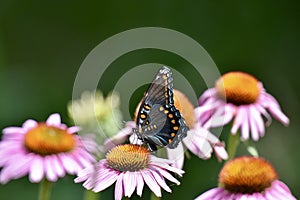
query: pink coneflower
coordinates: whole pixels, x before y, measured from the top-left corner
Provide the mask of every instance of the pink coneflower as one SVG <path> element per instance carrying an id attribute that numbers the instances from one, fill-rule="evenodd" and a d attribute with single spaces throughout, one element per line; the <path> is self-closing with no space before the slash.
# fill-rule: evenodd
<path id="1" fill-rule="evenodd" d="M 121 200 L 123 196 L 127 197 L 131 197 L 131 196 L 135 190 L 140 197 L 142 193 L 145 182 L 151 190 L 157 197 L 161 197 L 161 187 L 168 192 L 171 192 L 171 190 L 164 180 L 166 179 L 178 185 L 180 184 L 168 171 L 174 172 L 180 176 L 185 172 L 181 170 L 170 166 L 170 162 L 165 159 L 158 158 L 149 154 L 148 150 L 142 146 L 129 144 L 116 146 L 108 152 L 105 159 L 100 160 L 95 166 L 86 168 L 78 173 L 78 177 L 74 180 L 77 183 L 85 181 L 83 185 L 86 189 L 98 192 L 102 191 L 115 183 L 115 200 Z"/>
<path id="2" fill-rule="evenodd" d="M 291 193 L 288 187 L 282 182 L 278 180 L 277 174 L 272 165 L 265 160 L 261 158 L 247 156 L 243 156 L 234 159 L 225 164 L 219 175 L 219 187 L 211 189 L 200 195 L 194 200 L 231 200 L 246 199 L 269 200 L 279 199 L 290 200 L 297 200 Z"/>
<path id="3" fill-rule="evenodd" d="M 196 110 L 197 118 L 204 127 L 208 128 L 222 126 L 230 122 L 234 117 L 233 125 L 231 129 L 232 134 L 236 134 L 239 128 L 241 131 L 241 137 L 245 140 L 249 139 L 251 132 L 252 139 L 256 141 L 261 137 L 263 137 L 265 132 L 265 127 L 262 115 L 266 117 L 269 125 L 271 121 L 271 118 L 268 112 L 275 118 L 285 125 L 289 125 L 289 120 L 286 115 L 282 112 L 278 103 L 274 97 L 267 93 L 263 87 L 262 83 L 252 76 L 243 72 L 230 72 L 225 74 L 216 82 L 215 87 L 205 91 L 199 99 L 199 106 Z"/>
<path id="4" fill-rule="evenodd" d="M 171 149 L 167 148 L 168 159 L 173 161 L 172 166 L 179 168 L 182 168 L 184 163 L 184 153 L 185 147 L 189 149 L 192 153 L 203 159 L 207 159 L 211 157 L 212 152 L 214 151 L 218 160 L 226 160 L 228 157 L 225 147 L 224 143 L 220 141 L 217 137 L 206 129 L 203 128 L 195 119 L 194 107 L 185 95 L 178 90 L 174 90 L 174 103 L 177 109 L 179 109 L 186 122 L 190 129 L 187 134 L 187 135 L 179 145 L 175 149 Z M 132 135 L 133 128 L 136 128 L 136 122 L 130 121 L 126 123 L 125 127 L 121 130 L 114 137 L 110 138 L 105 141 L 105 147 L 111 148 L 126 141 L 129 135 L 130 137 L 130 143 L 142 145 L 144 143 L 138 139 L 136 135 Z M 135 109 L 138 110 L 139 106 Z"/>
<path id="5" fill-rule="evenodd" d="M 59 177 L 64 177 L 66 173 L 71 174 L 77 174 L 78 171 L 83 168 L 91 165 L 95 160 L 86 150 L 78 135 L 72 134 L 78 131 L 78 127 L 68 127 L 64 124 L 61 123 L 61 119 L 59 114 L 51 114 L 45 123 L 39 123 L 30 119 L 25 122 L 22 127 L 8 127 L 3 130 L 3 137 L 0 143 L 0 166 L 2 169 L 0 176 L 0 183 L 6 183 L 13 179 L 17 179 L 26 175 L 29 174 L 29 180 L 32 182 L 39 182 L 44 178 L 52 182 L 56 181 Z"/>

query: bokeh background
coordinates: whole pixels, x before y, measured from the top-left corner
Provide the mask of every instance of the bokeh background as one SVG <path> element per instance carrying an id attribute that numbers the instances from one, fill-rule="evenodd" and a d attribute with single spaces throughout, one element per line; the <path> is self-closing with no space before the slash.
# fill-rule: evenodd
<path id="1" fill-rule="evenodd" d="M 176 30 L 190 36 L 204 47 L 214 60 L 221 73 L 234 70 L 240 70 L 251 73 L 263 82 L 268 92 L 274 95 L 281 104 L 283 111 L 290 117 L 291 123 L 287 128 L 274 120 L 271 127 L 267 129 L 265 137 L 256 143 L 261 155 L 274 164 L 281 180 L 287 183 L 295 196 L 300 198 L 300 190 L 299 169 L 300 165 L 299 146 L 300 137 L 299 133 L 300 123 L 299 63 L 300 9 L 299 1 L 273 1 L 269 0 L 259 1 L 225 1 L 153 1 L 149 2 L 133 1 L 112 1 L 108 2 L 94 1 L 87 2 L 79 1 L 58 1 L 52 0 L 40 1 L 34 0 L 22 1 L 1 0 L 0 8 L 0 128 L 15 125 L 21 125 L 28 117 L 41 121 L 46 119 L 50 113 L 57 112 L 61 113 L 63 120 L 68 123 L 66 104 L 72 97 L 72 89 L 76 74 L 83 60 L 94 47 L 104 40 L 113 35 L 126 30 L 139 27 L 163 27 Z M 193 156 L 184 164 L 185 173 L 180 186 L 171 186 L 173 194 L 163 194 L 163 199 L 192 199 L 201 193 L 217 184 L 218 172 L 222 165 L 214 158 L 204 161 Z M 107 75 L 100 88 L 107 94 L 114 83 L 116 74 L 120 75 L 138 64 L 153 62 L 161 63 L 178 68 L 183 65 L 183 60 L 167 52 L 151 50 L 142 50 L 121 57 Z M 38 184 L 30 184 L 27 177 L 0 186 L 0 199 L 37 199 Z M 80 184 L 74 184 L 72 175 L 58 181 L 53 188 L 52 199 L 61 200 L 69 199 L 76 200 L 82 199 L 83 189 Z M 102 193 L 103 199 L 112 199 L 113 191 L 112 187 Z M 194 85 L 200 95 L 206 88 L 200 83 Z M 220 137 L 226 141 L 228 127 Z M 242 145 L 238 154 L 245 153 Z M 143 199 L 147 199 L 147 190 Z"/>

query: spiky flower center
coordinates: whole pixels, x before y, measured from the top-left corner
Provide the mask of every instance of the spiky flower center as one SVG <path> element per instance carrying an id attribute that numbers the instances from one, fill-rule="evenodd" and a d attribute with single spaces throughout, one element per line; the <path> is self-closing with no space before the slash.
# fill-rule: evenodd
<path id="1" fill-rule="evenodd" d="M 215 87 L 220 98 L 224 99 L 225 100 L 230 103 L 237 105 L 245 105 L 254 103 L 257 100 L 260 93 L 259 83 L 257 79 L 250 75 L 246 73 L 242 72 L 230 72 L 225 74 L 222 77 L 216 81 Z"/>
<path id="2" fill-rule="evenodd" d="M 73 149 L 75 145 L 75 142 L 74 135 L 68 133 L 66 130 L 58 128 L 59 127 L 50 126 L 44 123 L 40 123 L 35 127 L 31 129 L 26 133 L 25 138 L 25 147 L 30 151 L 44 156 L 46 155 L 57 154 L 63 152 L 67 152 Z"/>
<path id="3" fill-rule="evenodd" d="M 243 156 L 230 161 L 224 166 L 219 175 L 219 181 L 220 185 L 224 187 L 228 191 L 232 193 L 236 193 L 251 194 L 257 192 L 263 192 L 266 188 L 270 187 L 273 181 L 277 179 L 277 175 L 273 167 L 265 160 L 261 158 L 252 157 L 248 156 Z"/>
<path id="4" fill-rule="evenodd" d="M 107 152 L 106 158 L 108 165 L 112 168 L 118 171 L 138 171 L 142 169 L 144 169 L 149 165 L 150 159 L 148 150 L 142 146 L 129 144 L 124 144 L 126 145 L 120 145 L 114 148 L 108 153 Z"/>

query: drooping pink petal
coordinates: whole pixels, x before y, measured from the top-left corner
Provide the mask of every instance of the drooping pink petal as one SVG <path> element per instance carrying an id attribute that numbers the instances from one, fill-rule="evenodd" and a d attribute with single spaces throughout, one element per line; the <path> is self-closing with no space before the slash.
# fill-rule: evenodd
<path id="1" fill-rule="evenodd" d="M 173 172 L 179 175 L 179 176 L 183 176 L 181 175 L 184 174 L 184 171 L 181 169 L 171 166 L 170 166 L 172 163 L 173 162 L 165 159 L 164 159 L 152 156 L 151 155 L 151 159 L 152 161 L 151 166 L 154 165 L 152 166 L 157 166 L 163 169 L 165 169 Z"/>
<path id="2" fill-rule="evenodd" d="M 125 196 L 130 197 L 131 197 L 131 196 L 135 189 L 137 184 L 136 176 L 138 176 L 135 174 L 139 172 L 132 172 L 126 171 L 128 172 L 124 172 L 123 180 L 124 192 Z"/>
<path id="3" fill-rule="evenodd" d="M 278 196 L 285 196 L 286 199 L 290 200 L 294 200 L 296 199 L 291 193 L 288 187 L 282 182 L 278 180 L 274 180 L 272 184 L 272 188 L 269 188 L 269 189 L 274 191 Z"/>
<path id="4" fill-rule="evenodd" d="M 262 117 L 257 109 L 255 105 L 251 105 L 250 108 L 250 109 L 252 120 L 255 120 L 257 125 L 258 131 L 261 137 L 265 136 L 264 135 L 265 130 L 264 123 Z"/>
<path id="5" fill-rule="evenodd" d="M 80 169 L 80 167 L 77 162 L 74 161 L 74 160 L 64 153 L 60 153 L 58 156 L 61 162 L 64 167 L 64 169 L 68 172 L 66 173 L 72 174 L 76 174 Z"/>
<path id="6" fill-rule="evenodd" d="M 228 105 L 224 105 L 217 108 L 213 114 L 210 118 L 210 119 L 204 126 L 204 128 L 216 127 L 223 126 L 231 121 L 234 115 L 235 108 L 234 110 L 231 105 L 230 107 L 228 103 Z"/>
<path id="7" fill-rule="evenodd" d="M 249 138 L 249 114 L 246 107 L 240 107 L 241 111 L 241 115 L 243 115 L 243 119 L 244 121 L 242 122 L 241 129 L 241 135 L 244 140 L 248 140 Z"/>
<path id="8" fill-rule="evenodd" d="M 257 192 L 258 193 L 253 193 L 252 195 L 255 200 L 265 200 L 264 194 L 259 193 Z"/>
<path id="9" fill-rule="evenodd" d="M 23 129 L 25 128 L 15 127 L 8 127 L 2 130 L 3 134 L 23 134 L 27 131 Z"/>
<path id="10" fill-rule="evenodd" d="M 58 176 L 61 177 L 65 176 L 65 172 L 64 168 L 62 164 L 57 156 L 58 155 L 52 155 L 52 163 L 53 169 Z"/>
<path id="11" fill-rule="evenodd" d="M 77 178 L 74 179 L 74 182 L 77 183 L 82 182 L 86 180 L 91 176 L 93 176 L 93 173 L 97 170 L 93 167 L 95 166 L 91 166 L 87 167 L 79 171 L 77 175 Z"/>
<path id="12" fill-rule="evenodd" d="M 248 118 L 250 126 L 251 134 L 252 138 L 254 141 L 258 141 L 260 136 L 259 134 L 257 122 L 256 120 L 252 115 L 253 111 L 252 113 L 252 106 L 249 106 L 248 116 L 249 114 Z"/>
<path id="13" fill-rule="evenodd" d="M 75 160 L 81 165 L 79 166 L 86 167 L 87 167 L 91 165 L 93 161 L 94 163 L 95 161 L 95 160 L 88 152 L 81 150 L 83 149 L 78 149 L 78 150 L 73 152 L 72 155 Z"/>
<path id="14" fill-rule="evenodd" d="M 278 199 L 291 200 L 288 196 L 288 194 L 287 193 L 283 194 L 278 191 L 277 192 L 277 188 L 273 188 L 271 189 L 266 191 L 266 193 L 265 193 L 268 198 L 266 199 Z"/>
<path id="15" fill-rule="evenodd" d="M 266 119 L 267 119 L 266 126 L 268 126 L 272 123 L 272 119 L 270 115 L 268 114 L 266 110 L 263 106 L 259 104 L 255 104 L 256 109 L 260 112 L 259 113 L 263 114 Z"/>
<path id="16" fill-rule="evenodd" d="M 167 179 L 172 182 L 178 185 L 181 183 L 176 179 L 169 173 L 165 170 L 162 170 L 164 169 L 158 167 L 154 165 L 150 167 L 153 168 L 156 170 Z"/>
<path id="17" fill-rule="evenodd" d="M 44 165 L 43 158 L 40 156 L 35 156 L 35 158 L 32 162 L 32 163 L 29 174 L 29 180 L 32 182 L 39 182 L 43 179 L 44 175 Z"/>
<path id="18" fill-rule="evenodd" d="M 228 154 L 224 147 L 224 145 L 219 145 L 222 143 L 217 143 L 219 144 L 215 144 L 213 147 L 217 158 L 220 163 L 222 160 L 227 160 L 228 158 Z"/>
<path id="19" fill-rule="evenodd" d="M 243 109 L 237 109 L 236 117 L 235 117 L 232 128 L 231 127 L 231 132 L 232 134 L 236 134 L 238 130 L 244 121 L 244 114 L 245 116 Z"/>
<path id="20" fill-rule="evenodd" d="M 270 103 L 269 107 L 268 105 L 268 110 L 272 115 L 272 116 L 283 124 L 287 126 L 289 123 L 289 118 L 280 110 L 281 109 L 273 105 L 273 103 Z"/>
<path id="21" fill-rule="evenodd" d="M 147 170 L 143 170 L 143 172 L 141 173 L 145 182 L 153 193 L 158 197 L 161 197 L 161 190 L 158 184 L 151 173 Z"/>
<path id="22" fill-rule="evenodd" d="M 195 141 L 192 142 L 196 143 L 197 147 L 197 154 L 195 151 L 194 154 L 203 159 L 209 159 L 211 156 L 212 151 L 213 153 L 213 149 L 210 143 L 204 138 L 199 137 L 195 137 Z M 192 150 L 191 148 L 190 150 Z"/>
<path id="23" fill-rule="evenodd" d="M 95 179 L 91 176 L 89 176 L 85 181 L 82 186 L 86 189 L 88 190 L 92 190 L 95 186 Z M 78 181 L 81 182 L 83 181 Z"/>
<path id="24" fill-rule="evenodd" d="M 167 148 L 167 151 L 168 159 L 172 161 L 172 164 L 170 164 L 174 167 L 181 169 L 183 168 L 184 160 L 184 149 L 182 144 L 180 142 L 178 146 L 176 147 L 178 148 L 173 149 Z"/>
<path id="25" fill-rule="evenodd" d="M 151 171 L 151 172 L 153 176 L 157 182 L 162 188 L 168 192 L 171 192 L 171 190 L 168 186 L 163 178 L 164 177 L 155 171 Z"/>
<path id="26" fill-rule="evenodd" d="M 282 182 L 278 180 L 275 180 L 274 182 L 273 180 L 272 187 L 277 188 L 277 187 L 281 188 L 286 192 L 290 193 L 291 192 L 285 183 Z"/>
<path id="27" fill-rule="evenodd" d="M 230 195 L 226 190 L 222 188 L 223 189 L 219 191 L 214 197 L 216 199 L 222 200 L 221 199 L 223 200 L 226 196 L 230 196 Z M 238 195 L 234 194 L 233 197 L 233 199 L 238 199 Z"/>
<path id="28" fill-rule="evenodd" d="M 220 188 L 214 188 L 212 189 L 211 189 L 202 194 L 196 198 L 194 199 L 197 200 L 207 200 L 211 199 L 211 200 L 215 199 L 214 197 L 219 194 L 224 192 L 224 189 Z"/>
<path id="29" fill-rule="evenodd" d="M 55 172 L 52 160 L 54 159 L 50 158 L 53 156 L 46 156 L 44 159 L 45 174 L 47 179 L 48 180 L 53 182 L 57 181 L 58 178 Z"/>
<path id="30" fill-rule="evenodd" d="M 122 172 L 117 178 L 115 186 L 114 197 L 115 195 L 115 200 L 122 200 L 123 195 L 124 191 L 123 186 L 124 188 L 123 182 L 123 178 L 124 174 Z M 127 187 L 129 187 L 128 185 Z M 126 188 L 126 185 L 125 186 Z"/>
<path id="31" fill-rule="evenodd" d="M 204 104 L 207 99 L 211 99 L 212 96 L 213 98 L 216 94 L 216 90 L 213 88 L 209 88 L 211 89 L 207 89 L 201 96 L 198 101 L 199 106 L 200 105 Z"/>
<path id="32" fill-rule="evenodd" d="M 6 184 L 10 179 L 15 179 L 20 178 L 26 175 L 29 171 L 31 164 L 32 158 L 31 156 L 15 155 L 17 156 L 13 159 L 11 159 L 12 164 L 10 164 L 2 169 L 0 176 L 0 181 L 2 184 Z"/>
<path id="33" fill-rule="evenodd" d="M 20 142 L 10 141 L 7 140 L 0 143 L 0 166 L 3 166 L 9 163 L 10 160 L 15 160 L 17 159 L 13 156 L 10 155 L 18 155 L 27 157 L 26 156 L 26 151 L 25 153 L 22 147 L 20 147 Z M 12 163 L 11 161 L 10 163 Z"/>
<path id="34" fill-rule="evenodd" d="M 136 175 L 137 175 L 136 179 L 137 177 L 137 195 L 139 195 L 141 197 L 144 185 L 144 181 L 141 173 L 137 173 Z"/>
<path id="35" fill-rule="evenodd" d="M 99 192 L 105 189 L 113 184 L 117 179 L 120 175 L 120 174 L 112 171 L 106 175 L 105 178 L 101 179 L 101 181 L 98 180 L 98 181 L 93 190 L 95 192 Z"/>
<path id="36" fill-rule="evenodd" d="M 199 157 L 205 159 L 207 159 L 211 157 L 212 149 L 212 147 L 210 143 L 208 138 L 211 137 L 211 133 L 197 124 L 196 123 L 194 130 L 190 130 L 195 132 L 192 134 L 188 134 L 188 136 L 187 137 L 183 139 L 184 144 L 186 145 L 189 150 Z M 217 137 L 216 140 L 217 141 L 218 141 Z"/>

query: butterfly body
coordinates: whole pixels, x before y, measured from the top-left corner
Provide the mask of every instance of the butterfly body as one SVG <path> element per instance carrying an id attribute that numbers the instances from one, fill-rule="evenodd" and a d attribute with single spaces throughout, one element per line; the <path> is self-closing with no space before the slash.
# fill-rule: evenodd
<path id="1" fill-rule="evenodd" d="M 173 83 L 172 74 L 169 68 L 165 67 L 162 67 L 149 87 L 144 97 L 138 112 L 136 121 L 137 125 L 137 129 L 133 129 L 133 133 L 137 135 L 137 137 L 147 144 L 150 151 L 157 151 L 157 146 L 161 147 L 176 148 L 178 144 L 186 135 L 189 129 L 186 125 L 184 120 L 179 111 L 174 105 L 173 92 Z"/>

